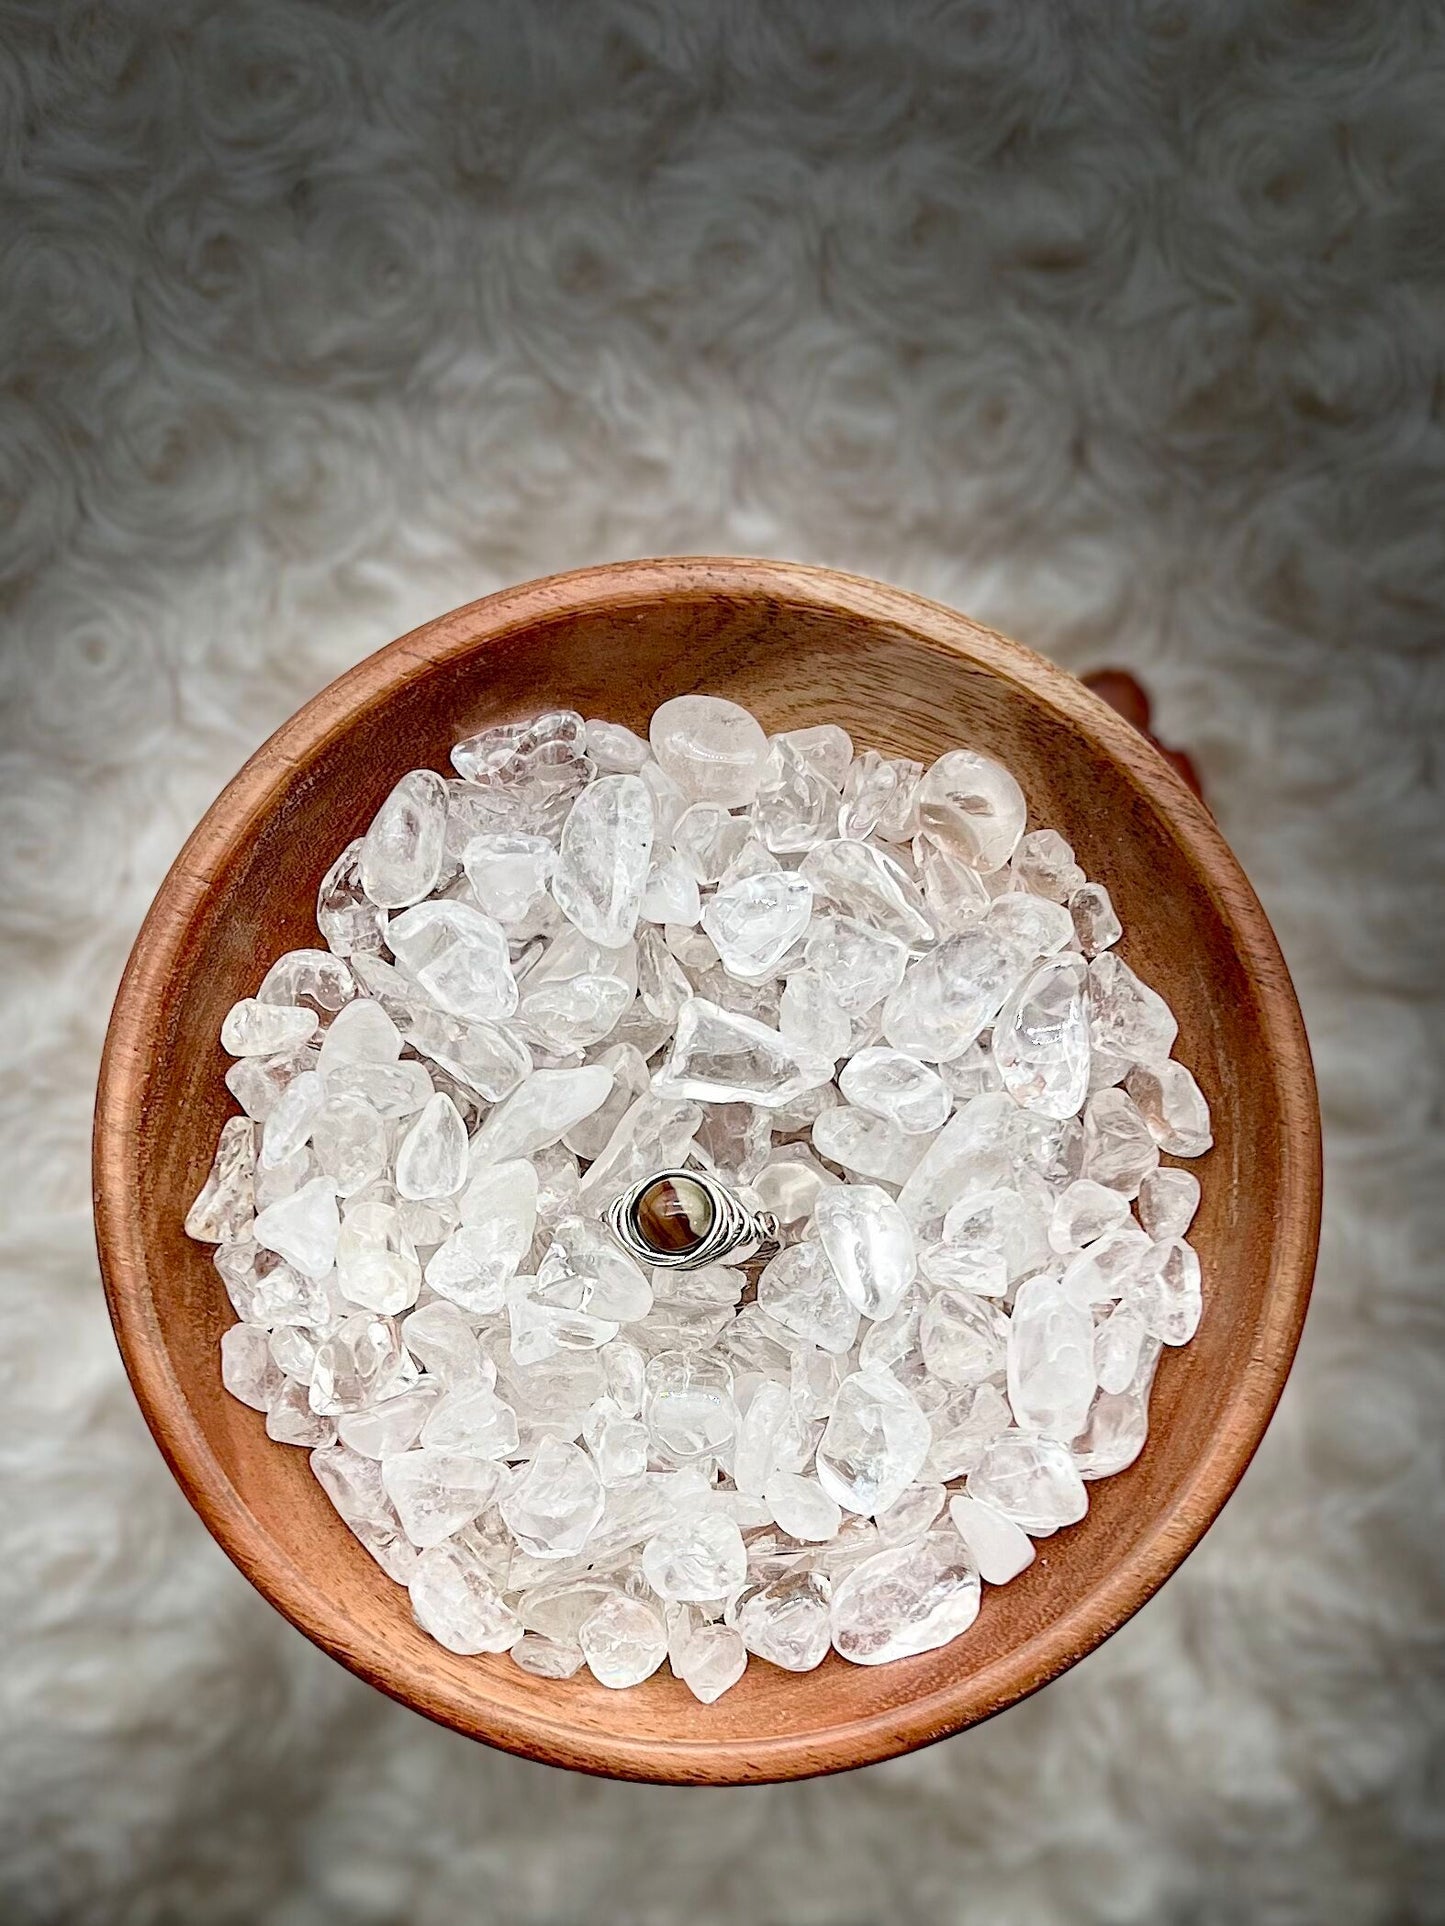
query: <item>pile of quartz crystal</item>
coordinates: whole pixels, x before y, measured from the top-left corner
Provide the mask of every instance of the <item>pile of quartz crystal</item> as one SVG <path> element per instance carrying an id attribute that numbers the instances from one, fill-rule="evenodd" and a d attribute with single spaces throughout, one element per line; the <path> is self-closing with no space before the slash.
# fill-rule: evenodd
<path id="1" fill-rule="evenodd" d="M 1172 1162 L 1210 1147 L 1209 1111 L 1189 1070 L 1171 1058 L 1176 1020 L 1115 950 L 1121 923 L 1060 832 L 1026 826 L 1026 798 L 1007 768 L 967 749 L 922 766 L 855 745 L 832 723 L 772 736 L 736 704 L 693 694 L 657 709 L 647 742 L 624 726 L 563 711 L 484 731 L 452 750 L 453 774 L 409 772 L 320 884 L 320 947 L 281 955 L 225 1018 L 226 1082 L 238 1103 L 186 1228 L 208 1243 L 238 1319 L 222 1337 L 222 1378 L 279 1443 L 304 1447 L 326 1496 L 437 1640 L 456 1653 L 506 1652 L 528 1673 L 634 1686 L 665 1662 L 701 1701 L 716 1700 L 756 1658 L 802 1673 L 833 1650 L 864 1665 L 920 1653 L 964 1633 L 979 1609 L 981 1582 L 1003 1586 L 1033 1561 L 1035 1541 L 1084 1518 L 1090 1481 L 1123 1470 L 1141 1450 L 1160 1346 L 1187 1343 L 1201 1315 L 1200 1263 L 1186 1240 L 1200 1185 Z M 601 1213 L 643 1177 L 691 1166 L 777 1216 L 781 1248 L 762 1265 L 645 1270 L 612 1239 Z"/>

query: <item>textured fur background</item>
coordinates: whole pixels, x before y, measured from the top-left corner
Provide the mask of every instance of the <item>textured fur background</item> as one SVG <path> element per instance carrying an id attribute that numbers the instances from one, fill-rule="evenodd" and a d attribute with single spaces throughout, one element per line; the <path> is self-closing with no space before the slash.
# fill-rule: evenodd
<path id="1" fill-rule="evenodd" d="M 1438 767 L 1445 584 L 1445 62 L 1438 5 L 1011 1 L 533 5 L 9 0 L 0 9 L 1 906 L 9 946 L 1 1015 L 0 1918 L 28 1922 L 593 1926 L 1041 1926 L 1429 1921 L 1445 1915 L 1441 1788 L 1441 1170 L 1437 1122 L 1442 888 Z M 1236 1499 L 1184 1572 L 1113 1642 L 1035 1700 L 949 1745 L 828 1784 L 704 1794 L 620 1787 L 530 1767 L 443 1734 L 350 1679 L 274 1616 L 216 1550 L 180 1498 L 139 1420 L 111 1344 L 90 1243 L 86 1147 L 93 1074 L 113 987 L 143 909 L 186 831 L 256 743 L 334 673 L 413 623 L 498 585 L 591 559 L 687 549 L 774 553 L 868 570 L 960 604 L 1081 669 L 1122 660 L 1155 691 L 1162 733 L 1193 748 L 1222 822 L 1278 925 L 1315 1040 L 1329 1137 L 1328 1222 L 1314 1308 L 1285 1405 Z"/>

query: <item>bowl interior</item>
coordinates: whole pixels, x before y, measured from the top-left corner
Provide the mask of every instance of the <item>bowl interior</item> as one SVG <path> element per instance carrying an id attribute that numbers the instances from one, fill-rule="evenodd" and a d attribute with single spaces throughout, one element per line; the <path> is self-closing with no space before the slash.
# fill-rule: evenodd
<path id="1" fill-rule="evenodd" d="M 674 562 L 595 571 L 476 603 L 391 646 L 323 693 L 248 765 L 198 830 L 156 902 L 117 1005 L 98 1114 L 97 1206 L 102 1254 L 122 1347 L 148 1418 L 191 1499 L 246 1574 L 304 1630 L 374 1683 L 461 1730 L 554 1762 L 653 1778 L 724 1781 L 787 1776 L 863 1763 L 952 1731 L 1020 1697 L 1087 1650 L 1140 1604 L 1198 1538 L 1248 1460 L 1284 1378 L 1309 1286 L 1317 1193 L 1312 1086 L 1292 994 L 1262 914 L 1205 815 L 1143 742 L 1066 676 L 955 615 L 908 596 L 816 571 Z M 840 722 L 859 745 L 927 760 L 960 743 L 1000 756 L 1024 783 L 1032 822 L 1062 828 L 1091 876 L 1108 884 L 1126 928 L 1120 953 L 1167 997 L 1181 1022 L 1177 1055 L 1194 1069 L 1215 1113 L 1216 1149 L 1197 1167 L 1205 1190 L 1193 1238 L 1203 1261 L 1207 1311 L 1195 1342 L 1160 1365 L 1146 1451 L 1127 1473 L 1092 1485 L 1088 1519 L 1041 1545 L 1035 1566 L 1006 1589 L 986 1588 L 979 1620 L 962 1641 L 918 1660 L 858 1669 L 831 1656 L 818 1673 L 794 1678 L 755 1660 L 738 1688 L 703 1708 L 665 1671 L 631 1692 L 529 1678 L 503 1657 L 455 1658 L 415 1627 L 406 1597 L 350 1538 L 310 1475 L 305 1453 L 268 1441 L 261 1416 L 228 1397 L 218 1377 L 218 1337 L 233 1317 L 209 1258 L 180 1228 L 230 1104 L 217 1035 L 222 1016 L 284 948 L 313 943 L 316 885 L 343 843 L 361 832 L 398 775 L 417 764 L 445 768 L 452 742 L 474 728 L 557 705 L 618 719 L 641 731 L 660 700 L 696 688 L 741 700 L 770 728 Z"/>

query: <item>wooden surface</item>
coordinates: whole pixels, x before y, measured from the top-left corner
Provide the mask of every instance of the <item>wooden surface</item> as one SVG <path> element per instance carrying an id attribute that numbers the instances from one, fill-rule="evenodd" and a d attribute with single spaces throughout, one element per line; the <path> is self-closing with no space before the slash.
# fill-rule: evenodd
<path id="1" fill-rule="evenodd" d="M 535 1759 L 615 1775 L 684 1783 L 749 1783 L 849 1768 L 934 1741 L 1014 1703 L 1084 1655 L 1136 1610 L 1179 1564 L 1221 1508 L 1258 1443 L 1289 1369 L 1309 1293 L 1321 1202 L 1318 1115 L 1307 1045 L 1290 981 L 1264 913 L 1206 811 L 1149 744 L 1103 702 L 1044 660 L 940 606 L 869 581 L 783 563 L 680 559 L 620 564 L 532 583 L 452 612 L 377 653 L 325 690 L 257 752 L 204 818 L 166 879 L 136 943 L 112 1016 L 98 1095 L 94 1155 L 97 1237 L 114 1326 L 142 1410 L 185 1493 L 239 1569 L 301 1630 L 363 1677 L 443 1724 Z M 1195 1070 L 1213 1108 L 1217 1147 L 1197 1168 L 1205 1194 L 1193 1238 L 1203 1261 L 1206 1312 L 1196 1341 L 1160 1365 L 1147 1448 L 1129 1472 L 1092 1485 L 1088 1519 L 1040 1545 L 1036 1565 L 1006 1589 L 985 1588 L 981 1617 L 960 1642 L 916 1660 L 860 1669 L 835 1658 L 802 1678 L 753 1661 L 742 1684 L 706 1708 L 666 1673 L 618 1694 L 589 1681 L 541 1682 L 500 1657 L 456 1658 L 418 1631 L 406 1599 L 353 1541 L 310 1476 L 305 1453 L 267 1440 L 261 1416 L 228 1397 L 219 1380 L 218 1337 L 233 1316 L 209 1258 L 180 1228 L 230 1104 L 217 1037 L 221 1016 L 284 948 L 313 942 L 316 885 L 341 845 L 360 832 L 399 774 L 418 764 L 445 768 L 452 741 L 484 724 L 563 704 L 644 730 L 660 700 L 699 688 L 740 699 L 771 729 L 835 720 L 862 746 L 929 759 L 961 743 L 1001 757 L 1023 781 L 1033 822 L 1062 828 L 1091 876 L 1108 883 L 1127 929 L 1120 952 L 1167 997 L 1181 1021 L 1177 1054 Z"/>

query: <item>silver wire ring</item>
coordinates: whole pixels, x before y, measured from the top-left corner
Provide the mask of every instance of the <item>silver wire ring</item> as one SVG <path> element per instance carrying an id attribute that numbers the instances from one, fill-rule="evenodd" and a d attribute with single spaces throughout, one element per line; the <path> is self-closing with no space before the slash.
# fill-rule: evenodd
<path id="1" fill-rule="evenodd" d="M 757 1255 L 763 1246 L 776 1241 L 777 1219 L 772 1212 L 750 1210 L 732 1191 L 709 1174 L 696 1170 L 671 1169 L 652 1174 L 619 1196 L 604 1212 L 605 1222 L 621 1246 L 638 1261 L 661 1268 L 685 1270 L 724 1260 L 740 1262 Z"/>

